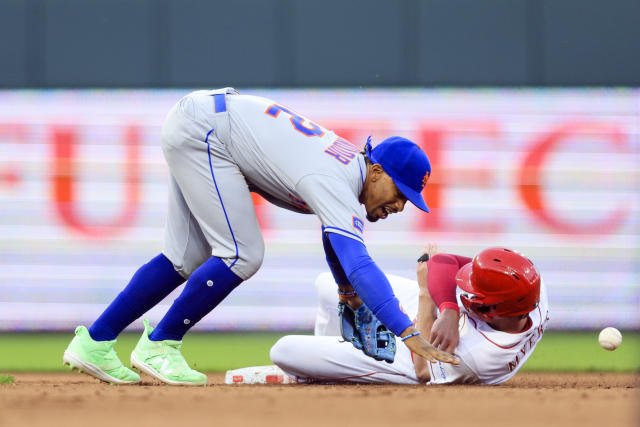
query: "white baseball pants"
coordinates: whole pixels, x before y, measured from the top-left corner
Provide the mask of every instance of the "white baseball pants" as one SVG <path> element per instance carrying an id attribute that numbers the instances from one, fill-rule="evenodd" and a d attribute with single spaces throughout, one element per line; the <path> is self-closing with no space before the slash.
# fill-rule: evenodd
<path id="1" fill-rule="evenodd" d="M 373 359 L 343 340 L 341 336 L 339 318 L 337 308 L 338 303 L 337 286 L 330 273 L 322 273 L 316 280 L 315 284 L 319 298 L 319 302 L 314 336 L 291 335 L 281 338 L 272 348 L 270 354 L 271 360 L 289 375 L 303 381 L 337 382 L 342 381 L 366 383 L 420 384 L 415 373 L 410 351 L 400 339 L 396 339 L 397 349 L 395 361 L 391 364 Z M 418 298 L 418 288 L 416 282 L 398 276 L 388 275 L 394 292 L 401 302 Z"/>

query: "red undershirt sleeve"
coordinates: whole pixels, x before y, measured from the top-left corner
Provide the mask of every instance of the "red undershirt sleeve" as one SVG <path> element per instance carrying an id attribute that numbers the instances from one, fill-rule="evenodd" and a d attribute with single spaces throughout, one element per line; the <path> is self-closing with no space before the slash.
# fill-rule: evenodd
<path id="1" fill-rule="evenodd" d="M 466 264 L 472 261 L 471 258 L 450 254 L 435 254 L 428 262 L 427 285 L 432 299 L 438 307 L 440 312 L 447 308 L 459 311 L 459 309 L 456 298 L 456 283 L 455 278 L 459 269 Z"/>

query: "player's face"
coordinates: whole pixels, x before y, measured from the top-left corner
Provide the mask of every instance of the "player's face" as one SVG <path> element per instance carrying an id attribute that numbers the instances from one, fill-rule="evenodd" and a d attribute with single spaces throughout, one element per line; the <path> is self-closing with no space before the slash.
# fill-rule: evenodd
<path id="1" fill-rule="evenodd" d="M 487 322 L 493 329 L 505 332 L 514 333 L 519 333 L 529 328 L 530 326 L 530 320 L 528 315 L 523 315 L 521 316 L 496 316 L 492 317 L 490 322 Z"/>
<path id="2" fill-rule="evenodd" d="M 389 214 L 401 212 L 404 209 L 407 199 L 398 189 L 391 178 L 383 170 L 379 175 L 376 180 L 372 182 L 364 198 L 364 203 L 367 214 L 367 221 L 374 222 L 378 220 L 387 218 Z"/>

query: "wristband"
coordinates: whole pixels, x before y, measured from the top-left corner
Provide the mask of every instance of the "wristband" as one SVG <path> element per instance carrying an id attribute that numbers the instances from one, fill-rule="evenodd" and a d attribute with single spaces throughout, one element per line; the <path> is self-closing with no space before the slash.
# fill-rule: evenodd
<path id="1" fill-rule="evenodd" d="M 418 263 L 422 262 L 426 262 L 429 261 L 430 257 L 431 256 L 427 253 L 421 255 L 417 260 Z"/>
<path id="2" fill-rule="evenodd" d="M 354 291 L 349 291 L 345 292 L 338 289 L 338 294 L 347 297 L 352 297 L 357 295 L 357 293 L 354 289 Z"/>
<path id="3" fill-rule="evenodd" d="M 459 307 L 456 303 L 452 302 L 448 302 L 444 301 L 446 302 L 441 303 L 439 307 L 438 306 L 438 310 L 442 313 L 444 309 L 450 309 L 454 310 L 459 313 L 460 313 L 460 311 Z"/>
<path id="4" fill-rule="evenodd" d="M 404 337 L 401 337 L 401 341 L 403 341 L 403 342 L 408 339 L 415 336 L 419 335 L 422 333 L 419 331 L 417 331 Z"/>

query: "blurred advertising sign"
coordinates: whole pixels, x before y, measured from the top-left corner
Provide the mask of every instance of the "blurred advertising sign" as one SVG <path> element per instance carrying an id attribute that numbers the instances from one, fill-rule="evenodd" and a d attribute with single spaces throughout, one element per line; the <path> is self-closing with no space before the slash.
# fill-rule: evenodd
<path id="1" fill-rule="evenodd" d="M 417 256 L 428 241 L 437 242 L 445 251 L 471 255 L 486 246 L 503 245 L 520 250 L 536 262 L 549 289 L 552 328 L 637 328 L 640 322 L 640 92 L 631 89 L 467 90 L 247 90 L 242 92 L 269 97 L 301 113 L 361 147 L 369 134 L 376 141 L 397 133 L 420 143 L 431 159 L 433 172 L 424 194 L 432 212 L 426 215 L 411 207 L 402 214 L 374 224 L 365 224 L 367 244 L 373 257 L 386 272 L 413 278 Z M 159 146 L 160 130 L 165 112 L 189 90 L 148 90 L 84 91 L 0 91 L 0 330 L 31 329 L 64 329 L 92 321 L 126 284 L 137 267 L 161 251 L 166 202 L 167 169 Z M 314 277 L 326 269 L 317 220 L 312 216 L 299 215 L 277 208 L 255 195 L 254 202 L 268 247 L 263 268 L 196 327 L 200 329 L 311 329 L 315 313 Z M 156 322 L 175 297 L 176 292 L 148 314 Z"/>

